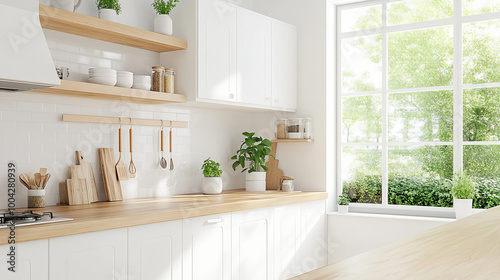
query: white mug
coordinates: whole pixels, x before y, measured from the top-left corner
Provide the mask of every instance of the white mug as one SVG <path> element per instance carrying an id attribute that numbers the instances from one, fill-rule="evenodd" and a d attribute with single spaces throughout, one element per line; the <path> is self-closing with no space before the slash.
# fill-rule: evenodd
<path id="1" fill-rule="evenodd" d="M 50 6 L 61 9 L 73 12 L 78 8 L 81 3 L 81 0 L 50 0 Z"/>

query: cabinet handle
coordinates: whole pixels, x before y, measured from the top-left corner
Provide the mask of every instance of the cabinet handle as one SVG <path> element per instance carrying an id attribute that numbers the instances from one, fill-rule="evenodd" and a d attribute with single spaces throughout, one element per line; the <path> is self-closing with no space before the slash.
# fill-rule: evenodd
<path id="1" fill-rule="evenodd" d="M 210 219 L 206 221 L 206 224 L 215 224 L 220 223 L 222 222 L 222 218 L 219 218 L 215 219 Z"/>
<path id="2" fill-rule="evenodd" d="M 234 99 L 234 94 L 229 94 L 229 99 Z"/>

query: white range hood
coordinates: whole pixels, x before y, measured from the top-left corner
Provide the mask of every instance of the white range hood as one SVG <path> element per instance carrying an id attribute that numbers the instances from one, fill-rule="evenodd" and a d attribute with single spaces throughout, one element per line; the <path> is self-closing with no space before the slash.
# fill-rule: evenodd
<path id="1" fill-rule="evenodd" d="M 4 90 L 25 91 L 40 88 L 58 86 L 60 83 L 39 19 L 39 0 L 0 0 L 0 90 Z"/>

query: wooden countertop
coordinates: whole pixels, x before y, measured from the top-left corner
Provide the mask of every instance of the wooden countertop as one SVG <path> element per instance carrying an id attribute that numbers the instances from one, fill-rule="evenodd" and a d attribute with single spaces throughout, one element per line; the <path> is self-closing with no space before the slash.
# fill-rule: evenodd
<path id="1" fill-rule="evenodd" d="M 187 218 L 232 212 L 318 200 L 326 199 L 328 194 L 324 192 L 285 192 L 277 191 L 255 192 L 247 192 L 243 190 L 229 190 L 220 195 L 177 195 L 166 198 L 157 198 L 126 200 L 119 202 L 102 202 L 89 205 L 69 206 L 54 206 L 30 210 L 37 212 L 51 211 L 57 217 L 73 218 L 73 221 L 18 227 L 16 229 L 16 242 L 28 241 L 105 230 L 162 222 Z M 0 229 L 0 245 L 7 244 L 9 229 Z"/>
<path id="2" fill-rule="evenodd" d="M 499 279 L 500 265 L 500 206 L 499 206 L 419 234 L 414 236 L 391 244 L 344 260 L 305 274 L 292 278 L 296 280 L 309 280 L 340 279 L 344 280 L 377 279 L 426 279 Z"/>

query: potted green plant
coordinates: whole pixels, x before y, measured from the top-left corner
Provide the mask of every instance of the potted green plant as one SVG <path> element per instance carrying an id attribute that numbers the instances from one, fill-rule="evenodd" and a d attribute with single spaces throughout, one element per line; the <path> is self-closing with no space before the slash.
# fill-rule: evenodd
<path id="1" fill-rule="evenodd" d="M 117 17 L 121 12 L 121 5 L 119 1 L 120 0 L 96 0 L 96 4 L 98 9 L 99 14 L 99 18 L 106 20 L 117 22 Z"/>
<path id="2" fill-rule="evenodd" d="M 337 201 L 338 205 L 338 213 L 347 213 L 350 201 L 350 197 L 348 195 L 344 194 L 343 194 L 339 196 Z"/>
<path id="3" fill-rule="evenodd" d="M 220 164 L 208 158 L 204 162 L 202 166 L 203 173 L 204 177 L 202 181 L 202 190 L 204 194 L 213 195 L 221 193 L 223 188 L 221 174 L 222 176 L 222 170 L 220 170 Z"/>
<path id="4" fill-rule="evenodd" d="M 242 143 L 239 150 L 236 153 L 231 159 L 236 161 L 232 165 L 233 171 L 239 166 L 243 167 L 242 172 L 247 172 L 246 177 L 246 191 L 266 191 L 266 171 L 268 170 L 265 164 L 266 156 L 272 156 L 270 148 L 272 144 L 271 140 L 255 136 L 255 133 L 243 132 L 242 135 L 246 137 Z"/>
<path id="5" fill-rule="evenodd" d="M 458 219 L 468 216 L 472 213 L 472 202 L 475 192 L 474 182 L 471 177 L 465 174 L 462 171 L 454 174 L 453 182 L 451 190 L 451 194 L 453 195 L 453 205 L 455 212 L 457 220 Z"/>
<path id="6" fill-rule="evenodd" d="M 168 35 L 173 35 L 173 22 L 169 15 L 173 8 L 175 8 L 179 0 L 154 0 L 152 5 L 155 10 L 157 14 L 154 20 L 154 32 L 160 33 Z"/>

